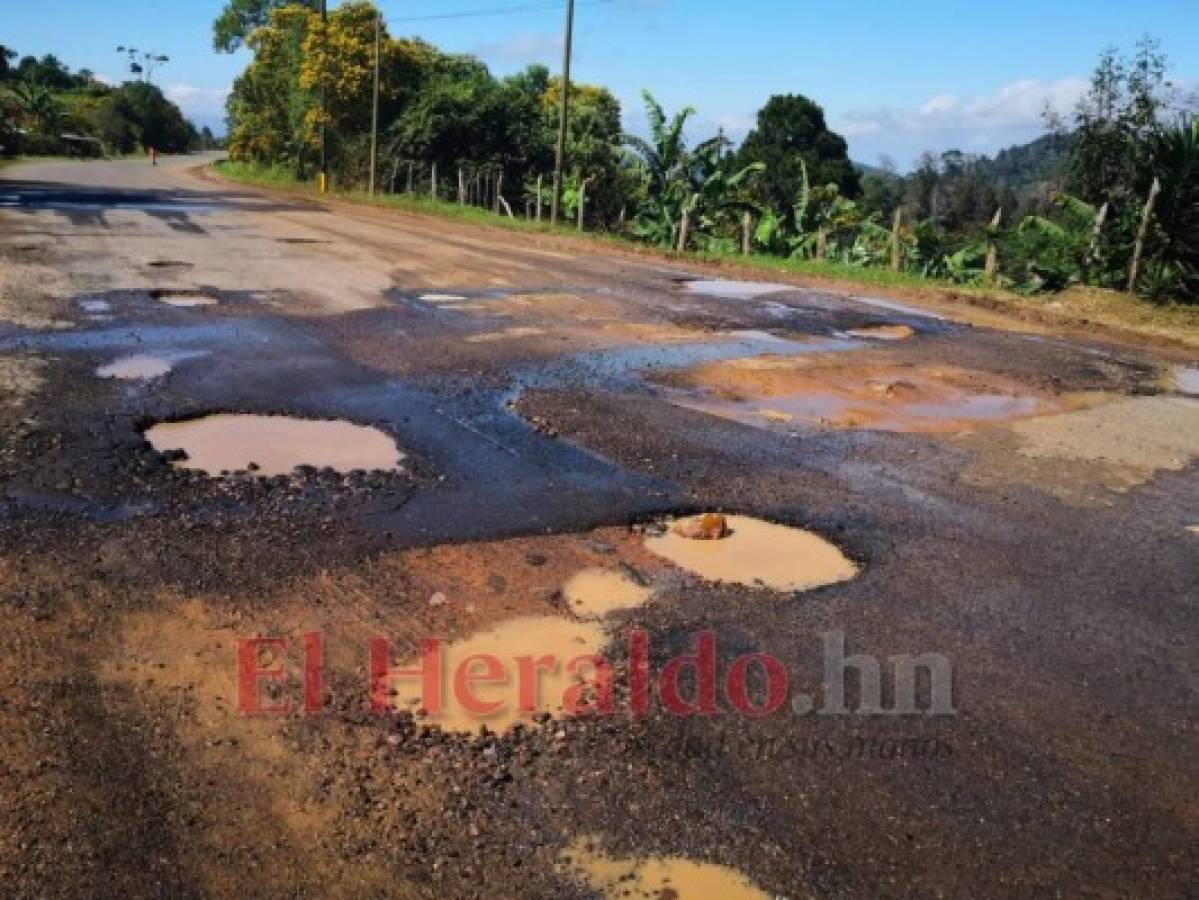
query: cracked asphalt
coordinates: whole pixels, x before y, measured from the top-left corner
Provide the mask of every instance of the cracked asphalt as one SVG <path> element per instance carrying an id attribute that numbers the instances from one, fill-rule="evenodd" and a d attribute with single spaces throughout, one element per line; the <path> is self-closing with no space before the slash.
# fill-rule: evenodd
<path id="1" fill-rule="evenodd" d="M 681 858 L 731 868 L 768 897 L 1192 897 L 1199 894 L 1199 618 L 1199 401 L 1168 385 L 1179 350 L 1000 319 L 949 304 L 788 284 L 767 294 L 722 296 L 686 285 L 729 272 L 572 240 L 262 192 L 220 181 L 201 158 L 19 165 L 0 175 L 0 896 L 21 897 L 610 897 L 563 862 L 584 836 L 615 857 Z M 587 568 L 621 570 L 653 589 L 652 601 L 604 620 L 617 681 L 629 673 L 628 632 L 645 632 L 655 670 L 714 631 L 722 667 L 742 653 L 772 654 L 819 711 L 677 717 L 656 705 L 648 716 L 544 716 L 504 733 L 449 733 L 418 711 L 378 717 L 367 708 L 369 639 L 387 637 L 398 662 L 425 636 L 461 639 L 523 616 L 567 616 L 561 586 Z M 1035 418 L 970 422 L 938 433 L 872 430 L 847 421 L 716 416 L 697 401 L 758 404 L 715 380 L 732 365 L 751 386 L 825 371 L 899 371 L 884 395 L 914 390 L 902 373 L 956 371 L 1059 404 Z M 210 477 L 174 466 L 142 438 L 148 426 L 222 411 L 345 420 L 383 430 L 405 454 L 396 471 Z M 648 552 L 641 533 L 664 517 L 703 511 L 738 513 L 815 531 L 860 566 L 856 579 L 794 595 L 697 579 Z M 884 707 L 896 701 L 890 657 L 939 653 L 951 664 L 953 714 L 865 714 L 857 676 L 847 678 L 847 715 L 820 715 L 827 634 L 882 663 Z M 290 639 L 277 698 L 300 698 L 303 634 L 324 635 L 323 714 L 250 717 L 238 714 L 237 641 L 262 636 Z M 97 369 L 130 354 L 169 354 L 171 373 L 142 381 L 98 378 Z M 850 332 L 907 325 L 913 336 L 883 343 Z"/>

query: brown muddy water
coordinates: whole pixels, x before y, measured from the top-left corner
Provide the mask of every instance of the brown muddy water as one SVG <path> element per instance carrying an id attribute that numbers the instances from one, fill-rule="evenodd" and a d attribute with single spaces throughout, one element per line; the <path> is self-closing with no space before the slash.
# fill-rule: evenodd
<path id="1" fill-rule="evenodd" d="M 580 618 L 601 618 L 613 612 L 642 606 L 652 598 L 653 590 L 635 582 L 622 572 L 607 569 L 593 568 L 578 573 L 563 586 L 563 596 L 570 610 Z"/>
<path id="2" fill-rule="evenodd" d="M 597 891 L 607 900 L 626 898 L 636 900 L 769 900 L 769 895 L 755 887 L 747 878 L 730 868 L 676 857 L 622 858 L 609 856 L 595 849 L 598 842 L 595 838 L 581 838 L 562 853 L 559 864 L 562 871 Z"/>
<path id="3" fill-rule="evenodd" d="M 573 674 L 568 667 L 574 659 L 599 655 L 607 642 L 606 632 L 599 623 L 578 621 L 556 616 L 523 616 L 506 621 L 490 629 L 442 646 L 444 707 L 439 713 L 430 712 L 427 721 L 447 731 L 473 735 L 484 724 L 493 732 L 503 733 L 519 723 L 531 721 L 544 712 L 558 718 L 564 711 L 563 702 L 568 690 L 581 679 L 593 678 L 593 668 L 585 665 Z M 455 675 L 462 664 L 480 655 L 488 655 L 498 659 L 506 676 L 504 683 L 472 682 L 471 693 L 480 703 L 501 703 L 494 713 L 485 716 L 468 710 L 459 703 L 454 688 Z M 536 660 L 548 656 L 554 657 L 553 670 L 541 670 L 537 677 L 538 688 L 532 709 L 520 709 L 518 657 L 531 657 Z M 393 680 L 394 704 L 400 709 L 415 710 L 424 700 L 419 679 L 407 677 Z M 401 664 L 399 672 L 419 668 L 420 660 L 414 659 Z M 468 670 L 473 673 L 486 673 L 486 664 L 476 660 Z"/>
<path id="4" fill-rule="evenodd" d="M 125 380 L 148 380 L 162 377 L 170 373 L 176 364 L 191 358 L 207 355 L 201 351 L 189 353 L 157 354 L 135 354 L 119 358 L 97 369 L 96 373 L 100 378 Z"/>
<path id="5" fill-rule="evenodd" d="M 670 523 L 661 534 L 647 534 L 644 544 L 647 549 L 677 566 L 708 581 L 732 583 L 787 593 L 809 590 L 854 579 L 859 568 L 834 545 L 811 532 L 740 515 L 727 517 L 729 536 L 716 540 L 702 540 L 685 537 L 683 533 L 701 516 Z"/>
<path id="6" fill-rule="evenodd" d="M 956 432 L 987 423 L 1040 416 L 1070 408 L 1069 401 L 1043 396 L 1003 377 L 947 366 L 852 364 L 840 359 L 767 356 L 708 363 L 661 379 L 676 389 L 667 397 L 674 404 L 754 426 L 795 425 L 917 433 Z"/>
<path id="7" fill-rule="evenodd" d="M 910 326 L 902 325 L 879 325 L 850 330 L 848 334 L 852 337 L 868 340 L 889 341 L 905 340 L 914 336 L 915 332 Z"/>
<path id="8" fill-rule="evenodd" d="M 543 335 L 545 330 L 535 327 L 511 327 L 498 332 L 483 333 L 470 336 L 465 339 L 467 343 L 485 343 Z"/>
<path id="9" fill-rule="evenodd" d="M 159 453 L 183 450 L 187 458 L 175 461 L 177 467 L 202 471 L 216 477 L 226 472 L 251 471 L 263 476 L 286 475 L 303 465 L 349 472 L 355 470 L 395 470 L 404 457 L 392 438 L 377 429 L 338 420 L 318 421 L 279 416 L 236 414 L 218 414 L 196 419 L 158 424 L 145 431 L 145 436 Z"/>

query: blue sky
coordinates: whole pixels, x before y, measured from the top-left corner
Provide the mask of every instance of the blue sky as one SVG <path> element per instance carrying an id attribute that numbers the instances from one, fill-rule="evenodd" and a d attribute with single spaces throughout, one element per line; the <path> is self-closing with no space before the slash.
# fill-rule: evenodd
<path id="1" fill-rule="evenodd" d="M 800 92 L 824 105 L 831 123 L 848 137 L 854 159 L 874 163 L 885 153 L 905 167 L 924 149 L 986 152 L 1036 136 L 1045 98 L 1067 109 L 1079 95 L 1100 49 L 1111 43 L 1130 49 L 1145 31 L 1161 38 L 1176 79 L 1191 88 L 1199 85 L 1199 11 L 1194 0 L 1008 0 L 999 4 L 946 0 L 860 0 L 853 4 L 775 0 L 741 4 L 718 0 L 578 0 L 576 77 L 609 86 L 624 103 L 628 128 L 640 130 L 640 88 L 649 86 L 669 110 L 687 104 L 697 107 L 696 134 L 723 126 L 735 136 L 743 135 L 763 101 L 773 93 Z M 127 43 L 171 55 L 172 61 L 156 78 L 198 123 L 218 125 L 226 91 L 247 57 L 216 55 L 210 48 L 210 24 L 224 2 L 212 0 L 41 0 L 12 6 L 0 27 L 0 42 L 24 53 L 54 51 L 72 67 L 86 67 L 115 80 L 123 71 L 114 47 Z M 421 22 L 403 21 L 412 17 L 528 4 L 529 0 L 381 0 L 393 34 L 417 34 L 448 50 L 478 53 L 500 74 L 535 61 L 558 67 L 562 13 L 554 9 L 499 16 Z"/>

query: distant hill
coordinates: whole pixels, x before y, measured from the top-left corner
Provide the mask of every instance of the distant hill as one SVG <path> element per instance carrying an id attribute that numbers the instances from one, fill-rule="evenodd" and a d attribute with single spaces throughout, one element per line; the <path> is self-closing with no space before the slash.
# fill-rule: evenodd
<path id="1" fill-rule="evenodd" d="M 1072 134 L 1046 134 L 1026 144 L 1016 145 L 1000 151 L 993 157 L 982 156 L 975 160 L 976 164 L 988 178 L 997 185 L 1017 191 L 1057 177 L 1061 174 L 1067 162 L 1074 138 Z M 855 161 L 854 166 L 862 176 L 872 175 L 881 178 L 892 178 L 900 181 L 904 177 L 881 167 Z"/>

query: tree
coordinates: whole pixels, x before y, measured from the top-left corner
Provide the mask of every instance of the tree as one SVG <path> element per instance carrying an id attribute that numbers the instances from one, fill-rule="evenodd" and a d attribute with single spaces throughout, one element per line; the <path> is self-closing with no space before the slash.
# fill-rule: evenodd
<path id="1" fill-rule="evenodd" d="M 11 60 L 15 59 L 17 55 L 15 51 L 11 50 L 7 46 L 0 44 L 0 80 L 5 80 L 10 77 L 12 70 L 10 64 Z"/>
<path id="2" fill-rule="evenodd" d="M 230 0 L 213 23 L 213 47 L 218 52 L 232 53 L 247 43 L 254 31 L 269 24 L 274 11 L 286 6 L 295 5 L 314 10 L 318 8 L 318 0 Z"/>
<path id="3" fill-rule="evenodd" d="M 647 201 L 638 212 L 633 232 L 654 242 L 673 245 L 684 207 L 691 193 L 687 170 L 691 160 L 684 135 L 686 123 L 696 110 L 686 106 L 668 121 L 665 111 L 649 91 L 642 92 L 650 127 L 650 136 L 648 140 L 635 135 L 625 135 L 624 140 L 637 155 L 644 181 Z"/>
<path id="4" fill-rule="evenodd" d="M 25 123 L 28 129 L 35 134 L 43 136 L 57 136 L 61 133 L 64 115 L 61 105 L 49 87 L 37 82 L 23 81 L 16 84 L 12 89 L 13 95 L 19 106 Z"/>
<path id="5" fill-rule="evenodd" d="M 840 194 L 848 198 L 858 197 L 861 189 L 859 174 L 849 159 L 847 144 L 843 138 L 828 129 L 822 108 L 802 95 L 778 95 L 771 98 L 758 114 L 756 127 L 747 137 L 738 155 L 739 165 L 763 163 L 767 170 L 757 181 L 757 189 L 761 203 L 771 208 L 781 221 L 794 221 L 796 200 L 802 189 L 805 171 L 811 184 L 818 186 L 836 185 Z"/>

